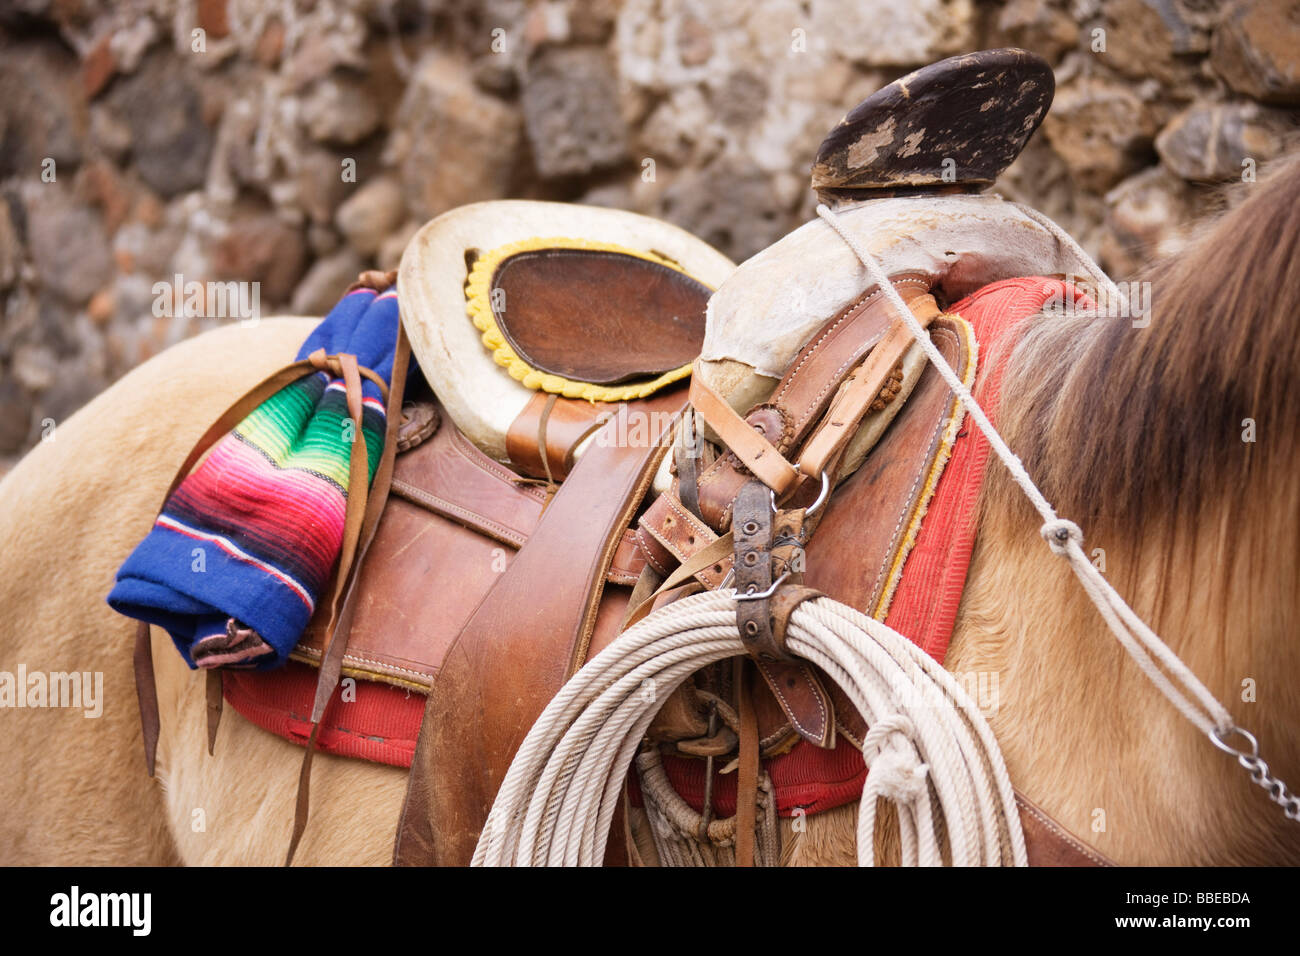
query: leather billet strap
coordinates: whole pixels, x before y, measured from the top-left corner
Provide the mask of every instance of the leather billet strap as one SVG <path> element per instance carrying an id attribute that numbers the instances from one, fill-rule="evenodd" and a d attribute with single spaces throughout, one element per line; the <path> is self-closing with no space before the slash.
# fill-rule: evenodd
<path id="1" fill-rule="evenodd" d="M 734 575 L 737 610 L 737 624 L 741 640 L 750 655 L 757 660 L 773 661 L 788 658 L 784 648 L 777 646 L 774 639 L 768 601 L 778 583 L 774 576 L 772 557 L 772 512 L 767 487 L 755 478 L 745 484 L 737 497 L 732 525 L 735 546 Z"/>

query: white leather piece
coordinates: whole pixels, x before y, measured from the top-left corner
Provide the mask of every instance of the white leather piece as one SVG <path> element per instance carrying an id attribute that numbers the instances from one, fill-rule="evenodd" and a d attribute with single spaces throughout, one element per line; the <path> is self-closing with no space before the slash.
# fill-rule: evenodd
<path id="1" fill-rule="evenodd" d="M 871 283 L 850 247 L 824 222 L 815 218 L 742 264 L 710 299 L 701 375 L 740 412 L 766 398 L 802 346 L 828 320 L 865 291 Z M 996 280 L 1029 275 L 1069 275 L 1100 283 L 1106 281 L 1089 262 L 1082 261 L 1045 228 L 1013 204 L 992 194 L 881 198 L 837 208 L 842 223 L 855 233 L 891 276 L 914 272 L 925 277 L 952 302 Z"/>

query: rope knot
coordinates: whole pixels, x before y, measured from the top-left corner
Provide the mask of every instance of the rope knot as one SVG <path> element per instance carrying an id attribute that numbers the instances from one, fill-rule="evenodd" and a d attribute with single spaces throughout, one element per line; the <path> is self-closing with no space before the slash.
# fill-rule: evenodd
<path id="1" fill-rule="evenodd" d="M 873 723 L 861 743 L 864 755 L 876 750 L 876 755 L 870 760 L 867 784 L 872 793 L 901 804 L 909 804 L 920 798 L 925 791 L 929 766 L 921 762 L 912 741 L 916 728 L 908 716 L 896 712 Z"/>
<path id="2" fill-rule="evenodd" d="M 1081 546 L 1083 541 L 1083 535 L 1081 529 L 1073 522 L 1067 519 L 1057 518 L 1043 524 L 1040 530 L 1041 535 L 1055 554 L 1066 555 L 1071 541 Z"/>
<path id="3" fill-rule="evenodd" d="M 927 764 L 920 762 L 914 748 L 909 747 L 893 747 L 878 754 L 872 762 L 868 775 L 868 787 L 873 794 L 899 804 L 912 804 L 926 792 L 926 779 L 929 768 Z"/>

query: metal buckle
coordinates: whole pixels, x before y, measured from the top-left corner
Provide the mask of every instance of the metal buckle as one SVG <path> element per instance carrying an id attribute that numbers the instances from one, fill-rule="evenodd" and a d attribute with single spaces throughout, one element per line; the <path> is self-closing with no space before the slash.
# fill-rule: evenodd
<path id="1" fill-rule="evenodd" d="M 791 572 L 787 571 L 780 576 L 769 588 L 760 593 L 756 593 L 752 590 L 756 585 L 751 584 L 749 589 L 744 593 L 736 592 L 734 596 L 736 601 L 751 601 L 762 600 L 771 597 L 780 586 L 791 576 Z"/>

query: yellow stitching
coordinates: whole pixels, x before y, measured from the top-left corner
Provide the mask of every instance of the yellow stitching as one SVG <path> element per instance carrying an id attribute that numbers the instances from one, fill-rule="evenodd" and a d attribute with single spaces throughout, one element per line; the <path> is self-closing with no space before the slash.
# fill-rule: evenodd
<path id="1" fill-rule="evenodd" d="M 465 288 L 468 316 L 480 332 L 484 345 L 491 350 L 495 362 L 505 368 L 509 375 L 527 388 L 590 401 L 620 402 L 643 398 L 666 386 L 689 376 L 691 372 L 691 363 L 666 372 L 654 379 L 617 386 L 607 386 L 571 380 L 533 368 L 518 355 L 500 330 L 491 307 L 491 281 L 497 267 L 508 258 L 522 252 L 552 249 L 577 249 L 620 253 L 666 267 L 699 281 L 677 263 L 656 254 L 593 240 L 565 238 L 533 238 L 513 242 L 492 250 L 476 260 L 469 274 Z"/>

